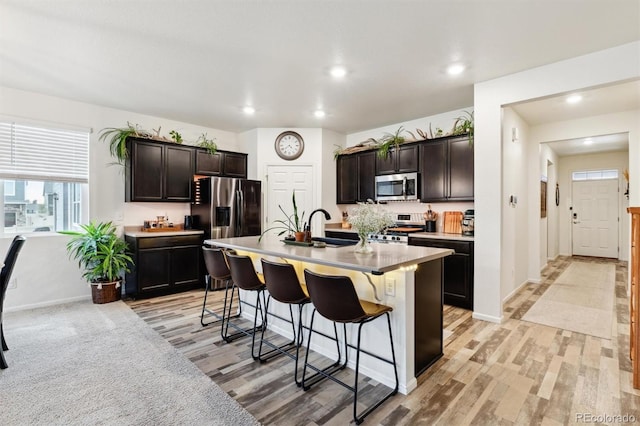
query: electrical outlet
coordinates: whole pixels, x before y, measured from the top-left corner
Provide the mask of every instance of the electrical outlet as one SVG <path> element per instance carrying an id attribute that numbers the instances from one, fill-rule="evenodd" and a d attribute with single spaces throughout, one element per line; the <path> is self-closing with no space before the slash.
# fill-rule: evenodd
<path id="1" fill-rule="evenodd" d="M 385 279 L 385 295 L 390 296 L 395 296 L 395 279 L 387 277 Z"/>
<path id="2" fill-rule="evenodd" d="M 12 278 L 14 279 L 11 279 L 7 288 L 8 289 L 16 289 L 17 287 L 17 278 Z"/>

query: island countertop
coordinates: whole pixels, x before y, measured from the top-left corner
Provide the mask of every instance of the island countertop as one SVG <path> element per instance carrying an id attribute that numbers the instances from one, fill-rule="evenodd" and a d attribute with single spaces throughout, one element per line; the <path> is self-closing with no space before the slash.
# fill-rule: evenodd
<path id="1" fill-rule="evenodd" d="M 370 272 L 374 274 L 381 274 L 401 268 L 434 260 L 453 254 L 453 250 L 437 248 L 392 244 L 372 244 L 374 251 L 368 254 L 355 253 L 353 246 L 319 248 L 284 244 L 278 236 L 266 236 L 259 242 L 257 236 L 220 239 L 208 239 L 203 242 L 208 245 L 223 247 L 265 255 L 274 256 L 363 272 Z"/>

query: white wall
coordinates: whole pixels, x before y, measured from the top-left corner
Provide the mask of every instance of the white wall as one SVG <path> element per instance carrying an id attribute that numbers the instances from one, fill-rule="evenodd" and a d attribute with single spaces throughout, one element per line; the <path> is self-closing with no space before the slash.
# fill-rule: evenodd
<path id="1" fill-rule="evenodd" d="M 475 282 L 474 317 L 498 322 L 502 322 L 502 303 L 504 267 L 510 267 L 504 260 L 505 250 L 502 235 L 511 231 L 502 227 L 502 207 L 508 200 L 501 187 L 504 173 L 513 167 L 503 160 L 502 149 L 502 107 L 510 104 L 602 85 L 640 78 L 640 41 L 533 69 L 477 84 L 474 88 L 475 134 L 475 203 L 476 217 L 474 278 Z M 640 163 L 632 161 L 629 165 L 631 191 L 630 205 L 640 205 Z M 629 130 L 629 158 L 640 158 L 640 119 Z M 529 240 L 538 239 L 539 227 L 529 225 Z M 539 246 L 528 260 L 539 263 Z M 531 157 L 531 145 L 528 150 L 531 159 L 537 163 L 538 156 Z M 534 191 L 530 186 L 529 193 L 534 195 Z M 507 239 L 519 237 L 514 234 Z M 528 184 L 533 185 L 531 176 Z"/>
<path id="2" fill-rule="evenodd" d="M 124 175 L 121 167 L 109 165 L 114 161 L 109 154 L 108 144 L 98 141 L 99 130 L 108 127 L 124 127 L 128 121 L 148 130 L 161 126 L 163 135 L 174 129 L 180 132 L 186 141 L 193 141 L 205 131 L 209 138 L 214 137 L 220 149 L 239 151 L 234 133 L 202 127 L 176 121 L 82 103 L 4 87 L 0 87 L 0 115 L 18 121 L 22 119 L 51 125 L 60 124 L 68 126 L 93 129 L 90 139 L 89 219 L 100 221 L 114 220 L 117 225 L 140 225 L 144 219 L 148 219 L 160 214 L 167 214 L 171 220 L 182 221 L 184 215 L 190 213 L 189 203 L 124 203 Z M 68 237 L 53 234 L 45 235 L 29 235 L 12 276 L 18 279 L 17 289 L 8 290 L 5 305 L 7 310 L 45 305 L 62 301 L 90 297 L 90 289 L 81 277 L 77 264 L 67 258 L 65 247 Z M 10 237 L 0 238 L 0 252 L 5 252 L 10 242 Z"/>

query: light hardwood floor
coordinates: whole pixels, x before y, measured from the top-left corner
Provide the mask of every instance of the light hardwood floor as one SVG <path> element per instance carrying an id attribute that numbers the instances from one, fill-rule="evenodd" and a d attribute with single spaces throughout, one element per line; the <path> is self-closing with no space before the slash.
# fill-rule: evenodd
<path id="1" fill-rule="evenodd" d="M 640 392 L 631 387 L 631 363 L 629 359 L 629 328 L 628 299 L 626 295 L 627 263 L 603 259 L 560 257 L 544 270 L 542 284 L 526 284 L 505 306 L 505 319 L 501 325 L 470 318 L 472 312 L 445 305 L 444 326 L 454 334 L 445 341 L 444 356 L 418 379 L 419 387 L 407 396 L 397 394 L 364 420 L 367 425 L 454 425 L 539 424 L 548 425 L 586 423 L 587 416 L 632 416 L 640 423 Z M 175 295 L 127 302 L 134 311 L 260 421 L 264 424 L 291 425 L 343 425 L 351 422 L 351 393 L 333 382 L 325 381 L 305 393 L 292 382 L 293 361 L 283 356 L 262 365 L 251 358 L 249 337 L 228 344 L 220 340 L 219 325 L 201 326 L 199 320 L 203 291 L 191 291 Z M 608 340 L 527 322 L 520 319 L 572 260 L 615 263 L 616 267 L 616 303 L 612 339 Z M 361 397 L 366 404 L 368 395 L 379 395 L 388 390 L 384 386 L 365 378 Z M 220 309 L 222 292 L 215 292 L 216 305 Z M 607 424 L 616 424 L 618 419 L 612 417 L 601 419 Z M 352 371 L 339 373 L 352 380 Z"/>

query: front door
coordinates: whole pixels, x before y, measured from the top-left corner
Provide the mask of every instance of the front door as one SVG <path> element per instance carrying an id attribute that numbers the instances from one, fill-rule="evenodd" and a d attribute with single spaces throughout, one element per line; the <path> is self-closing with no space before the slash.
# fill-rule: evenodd
<path id="1" fill-rule="evenodd" d="M 619 203 L 618 196 L 618 179 L 604 179 L 602 180 L 594 180 L 574 181 L 572 186 L 573 208 L 572 215 L 573 239 L 572 243 L 574 255 L 591 256 L 599 257 L 618 258 L 618 207 Z"/>
<path id="2" fill-rule="evenodd" d="M 267 209 L 267 213 L 265 218 L 266 222 L 263 229 L 266 229 L 275 225 L 274 220 L 286 220 L 287 218 L 278 206 L 282 206 L 287 215 L 291 215 L 293 211 L 292 199 L 293 191 L 295 190 L 296 203 L 298 210 L 298 215 L 302 222 L 307 222 L 308 216 L 313 210 L 314 203 L 313 182 L 313 166 L 309 165 L 305 166 L 267 166 L 267 191 L 265 195 Z M 277 234 L 281 232 L 281 230 L 274 230 L 271 234 Z"/>

